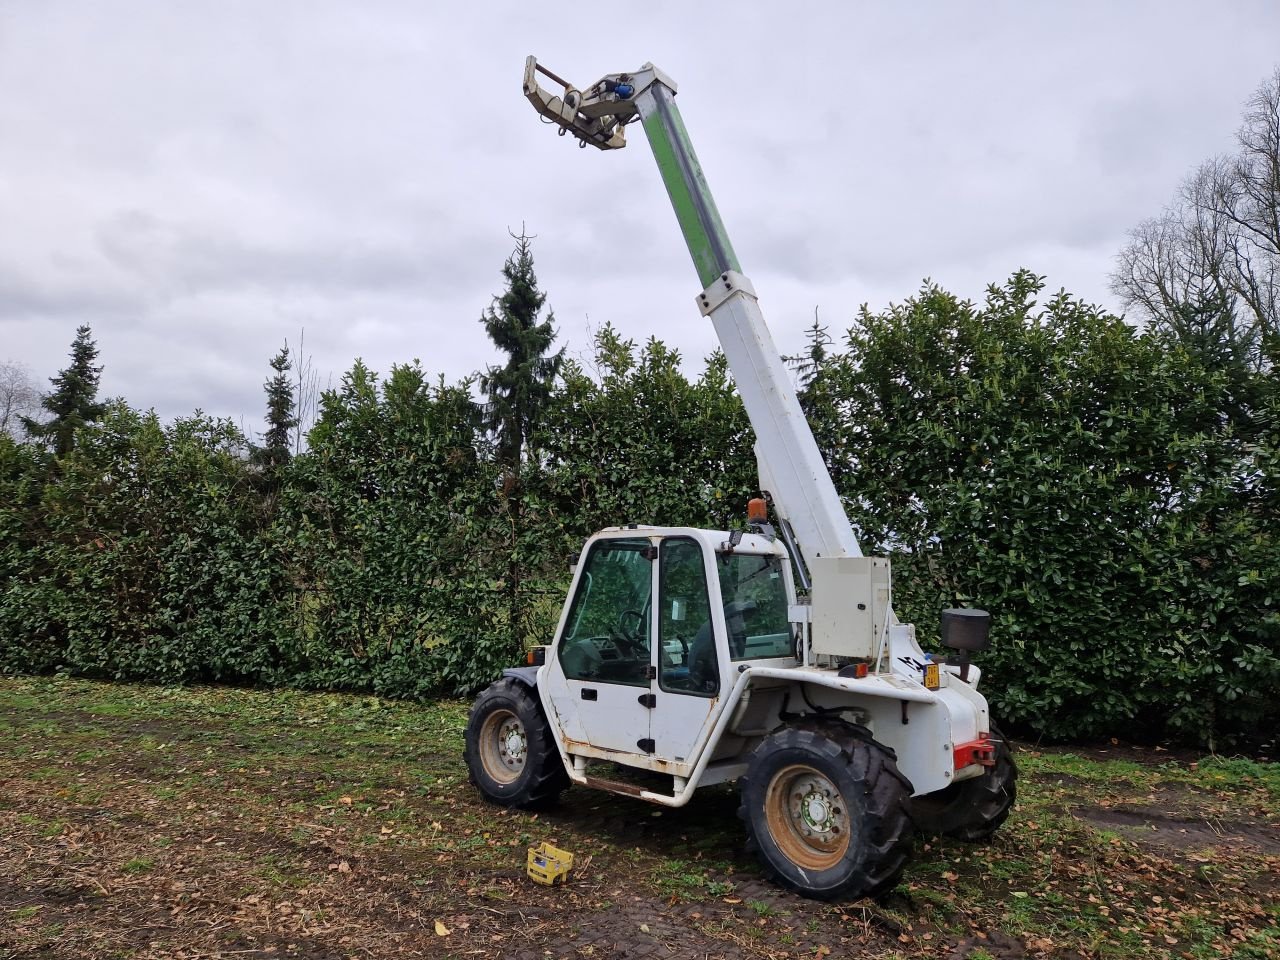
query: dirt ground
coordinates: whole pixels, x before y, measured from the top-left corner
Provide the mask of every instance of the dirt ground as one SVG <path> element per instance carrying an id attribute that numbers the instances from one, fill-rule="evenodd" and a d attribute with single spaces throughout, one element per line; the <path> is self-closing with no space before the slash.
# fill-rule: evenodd
<path id="1" fill-rule="evenodd" d="M 1280 779 L 1273 765 L 1125 750 L 1118 758 L 1060 750 L 1022 749 L 1019 807 L 992 844 L 971 847 L 922 837 L 900 890 L 881 900 L 826 905 L 773 888 L 742 853 L 735 793 L 728 787 L 701 792 L 685 810 L 662 810 L 634 800 L 573 789 L 556 808 L 536 815 L 485 806 L 467 783 L 461 755 L 462 704 L 406 705 L 359 697 L 148 688 L 70 680 L 0 680 L 0 958 L 300 958 L 465 957 L 561 958 L 854 957 L 1020 958 L 1280 956 Z M 525 876 L 526 848 L 545 839 L 576 853 L 572 883 L 549 890 Z"/>

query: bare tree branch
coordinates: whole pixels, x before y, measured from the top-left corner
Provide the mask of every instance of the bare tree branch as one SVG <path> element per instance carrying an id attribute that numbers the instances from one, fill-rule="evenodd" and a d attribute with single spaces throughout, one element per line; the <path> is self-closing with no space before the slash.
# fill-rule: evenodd
<path id="1" fill-rule="evenodd" d="M 6 433 L 17 439 L 21 434 L 21 416 L 35 418 L 39 412 L 41 396 L 26 365 L 13 361 L 1 361 L 0 366 L 0 433 Z"/>
<path id="2" fill-rule="evenodd" d="M 318 373 L 315 368 L 312 355 L 305 353 L 305 328 L 301 329 L 298 341 L 294 370 L 296 374 L 294 384 L 296 422 L 293 429 L 293 452 L 295 456 L 301 454 L 305 448 L 307 436 L 316 420 L 320 393 Z"/>
<path id="3" fill-rule="evenodd" d="M 1232 345 L 1257 363 L 1262 363 L 1262 338 L 1280 336 L 1280 67 L 1248 101 L 1237 137 L 1239 152 L 1207 161 L 1185 180 L 1177 198 L 1159 217 L 1148 219 L 1129 232 L 1129 240 L 1117 256 L 1111 287 L 1127 308 L 1137 308 L 1154 326 L 1177 330 L 1188 308 L 1214 302 L 1223 305 L 1222 334 L 1236 338 Z M 1234 304 L 1244 306 L 1246 315 L 1236 317 Z"/>

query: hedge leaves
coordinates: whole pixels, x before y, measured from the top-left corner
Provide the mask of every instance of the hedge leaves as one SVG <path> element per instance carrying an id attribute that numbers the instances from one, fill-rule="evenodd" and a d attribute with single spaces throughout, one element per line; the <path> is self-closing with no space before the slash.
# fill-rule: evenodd
<path id="1" fill-rule="evenodd" d="M 605 326 L 586 360 L 565 359 L 521 467 L 521 522 L 513 529 L 495 444 L 478 423 L 474 381 L 446 384 L 413 365 L 396 367 L 383 379 L 359 362 L 324 397 L 308 450 L 266 477 L 234 425 L 197 415 L 166 425 L 117 401 L 62 459 L 0 435 L 0 669 L 181 682 L 197 680 L 364 690 L 397 697 L 469 692 L 519 657 L 523 645 L 550 641 L 569 579 L 568 564 L 595 528 L 632 522 L 724 527 L 738 522 L 756 480 L 752 436 L 722 357 L 713 355 L 694 379 L 661 341 L 634 342 Z M 998 716 L 1055 737 L 1149 731 L 1207 743 L 1275 725 L 1280 697 L 1280 395 L 1274 372 L 1256 373 L 1243 394 L 1237 377 L 1181 344 L 1140 331 L 1064 294 L 1043 298 L 1040 278 L 1021 272 L 973 305 L 932 286 L 879 314 L 865 313 L 805 369 L 803 401 L 866 550 L 893 557 L 896 609 L 930 640 L 940 607 L 957 603 L 990 609 L 995 623 L 983 684 Z M 514 569 L 517 624 L 509 600 Z"/>

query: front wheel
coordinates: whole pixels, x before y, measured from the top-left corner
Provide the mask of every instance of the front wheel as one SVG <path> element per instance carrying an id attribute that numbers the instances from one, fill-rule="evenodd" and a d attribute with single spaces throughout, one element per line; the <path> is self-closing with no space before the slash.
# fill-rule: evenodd
<path id="1" fill-rule="evenodd" d="M 995 747 L 995 764 L 978 777 L 956 783 L 942 790 L 915 798 L 912 804 L 912 814 L 921 832 L 946 836 L 969 842 L 983 841 L 991 837 L 1007 819 L 1015 802 L 1017 770 L 1009 743 L 996 726 L 991 724 L 991 738 Z"/>
<path id="2" fill-rule="evenodd" d="M 492 684 L 482 692 L 473 706 L 466 729 L 464 753 L 471 781 L 488 801 L 504 806 L 531 808 L 552 802 L 569 782 L 542 709 L 532 690 L 517 680 L 506 678 Z"/>
<path id="3" fill-rule="evenodd" d="M 910 784 L 897 768 L 894 754 L 861 731 L 844 724 L 831 724 L 819 727 L 789 727 L 769 736 L 753 753 L 741 784 L 742 802 L 740 813 L 748 832 L 748 850 L 755 851 L 770 878 L 802 895 L 819 899 L 854 898 L 882 893 L 895 886 L 909 857 L 912 825 L 909 813 Z"/>

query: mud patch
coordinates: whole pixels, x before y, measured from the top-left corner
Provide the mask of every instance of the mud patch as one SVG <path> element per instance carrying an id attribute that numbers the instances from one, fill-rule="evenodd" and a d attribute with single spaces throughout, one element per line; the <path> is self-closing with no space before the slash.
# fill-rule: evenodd
<path id="1" fill-rule="evenodd" d="M 975 956 L 997 960 L 1023 960 L 1029 956 L 1023 943 L 1016 938 L 998 932 L 988 935 L 971 937 L 959 942 L 947 956 L 947 960 L 967 960 Z"/>
<path id="2" fill-rule="evenodd" d="M 981 957 L 985 960 L 1025 960 L 1029 958 L 1050 955 L 1056 960 L 1084 960 L 1085 955 L 1073 950 L 1066 950 L 1034 941 L 1027 945 L 1015 937 L 996 931 L 967 938 L 959 943 L 946 956 L 946 960 L 968 960 Z"/>
<path id="3" fill-rule="evenodd" d="M 1111 806 L 1080 806 L 1069 809 L 1073 816 L 1105 829 L 1111 830 L 1139 843 L 1181 850 L 1201 850 L 1209 848 L 1226 848 L 1246 845 L 1265 854 L 1280 854 L 1280 829 L 1255 823 L 1225 821 L 1173 815 L 1155 808 L 1133 805 Z"/>

